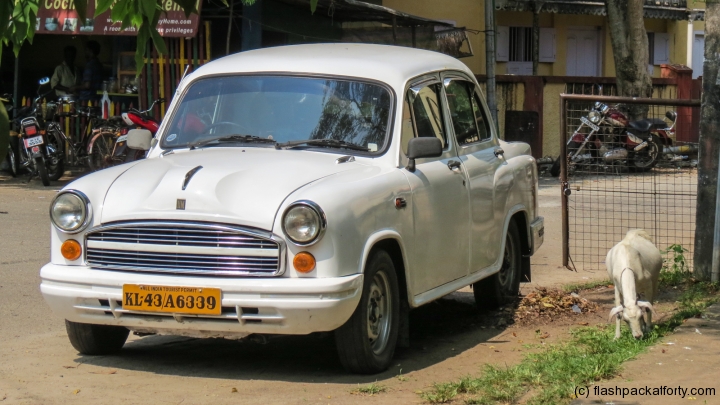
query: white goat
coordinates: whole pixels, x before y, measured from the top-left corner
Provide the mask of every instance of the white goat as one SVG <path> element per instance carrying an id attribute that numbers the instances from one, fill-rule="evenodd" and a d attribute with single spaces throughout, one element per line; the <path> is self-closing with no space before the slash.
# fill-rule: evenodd
<path id="1" fill-rule="evenodd" d="M 656 297 L 659 284 L 659 276 L 662 265 L 662 259 L 661 254 L 645 230 L 630 230 L 624 238 L 608 252 L 606 259 L 607 271 L 615 286 L 615 306 L 610 312 L 610 320 L 616 315 L 616 328 L 615 339 L 620 337 L 621 318 L 627 323 L 634 337 L 638 339 L 652 330 L 652 316 L 655 312 L 652 306 L 652 302 Z"/>

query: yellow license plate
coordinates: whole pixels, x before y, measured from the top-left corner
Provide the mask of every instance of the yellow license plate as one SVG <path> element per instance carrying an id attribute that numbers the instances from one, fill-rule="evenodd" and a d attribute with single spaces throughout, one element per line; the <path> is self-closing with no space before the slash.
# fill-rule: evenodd
<path id="1" fill-rule="evenodd" d="M 143 285 L 125 284 L 123 288 L 123 309 L 138 311 L 159 312 L 183 314 L 208 315 L 221 315 L 221 290 L 216 288 Z"/>

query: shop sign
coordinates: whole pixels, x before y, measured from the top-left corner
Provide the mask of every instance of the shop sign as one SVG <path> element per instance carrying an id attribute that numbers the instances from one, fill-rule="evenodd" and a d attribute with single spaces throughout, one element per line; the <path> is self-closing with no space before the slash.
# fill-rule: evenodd
<path id="1" fill-rule="evenodd" d="M 111 9 L 92 19 L 95 11 L 95 1 L 88 1 L 87 16 L 85 24 L 81 25 L 72 0 L 39 0 L 39 9 L 37 14 L 36 29 L 37 34 L 91 35 L 137 35 L 136 27 L 131 27 L 121 30 L 121 22 L 113 23 L 110 17 Z M 199 19 L 199 14 L 191 14 L 188 18 L 181 7 L 171 0 L 160 0 L 163 11 L 160 16 L 157 28 L 162 37 L 195 37 L 198 31 Z M 199 13 L 201 4 L 201 0 L 198 0 L 197 9 Z"/>

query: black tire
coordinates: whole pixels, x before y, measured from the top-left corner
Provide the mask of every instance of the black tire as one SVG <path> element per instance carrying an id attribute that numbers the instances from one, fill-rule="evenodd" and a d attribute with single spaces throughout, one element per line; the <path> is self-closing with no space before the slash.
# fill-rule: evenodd
<path id="1" fill-rule="evenodd" d="M 648 146 L 638 152 L 634 152 L 629 163 L 631 169 L 636 172 L 642 172 L 647 171 L 653 168 L 661 158 L 663 153 L 663 146 L 659 138 L 655 135 L 651 135 L 648 139 Z"/>
<path id="2" fill-rule="evenodd" d="M 105 133 L 98 137 L 94 142 L 88 158 L 89 167 L 93 171 L 98 171 L 113 165 L 113 148 L 115 140 L 114 134 L 110 133 Z"/>
<path id="3" fill-rule="evenodd" d="M 11 147 L 10 149 L 9 147 L 8 152 L 6 159 L 8 167 L 7 170 L 11 175 L 12 177 L 16 177 L 18 173 L 18 169 L 17 160 L 15 156 L 15 154 Z"/>
<path id="4" fill-rule="evenodd" d="M 336 346 L 342 366 L 349 372 L 361 374 L 374 374 L 384 371 L 390 366 L 394 353 L 397 341 L 399 328 L 400 309 L 398 282 L 392 259 L 387 252 L 380 250 L 372 254 L 366 266 L 362 296 L 353 314 L 347 322 L 335 331 Z"/>
<path id="5" fill-rule="evenodd" d="M 64 143 L 61 137 L 55 131 L 51 131 L 48 136 L 48 142 L 52 144 L 56 151 L 54 156 L 56 157 L 57 163 L 48 165 L 48 175 L 50 180 L 55 181 L 59 180 L 64 174 L 65 169 L 64 162 L 65 155 L 64 150 Z"/>
<path id="6" fill-rule="evenodd" d="M 35 168 L 37 171 L 38 175 L 42 182 L 44 186 L 50 186 L 50 182 L 44 158 L 41 156 L 35 158 Z"/>
<path id="7" fill-rule="evenodd" d="M 558 156 L 558 157 L 550 169 L 550 173 L 552 177 L 557 177 L 560 175 L 561 167 L 561 157 L 563 156 Z"/>
<path id="8" fill-rule="evenodd" d="M 492 275 L 473 284 L 473 291 L 476 303 L 479 308 L 486 309 L 495 309 L 501 306 L 509 303 L 516 299 L 519 293 L 522 263 L 521 241 L 517 225 L 511 220 L 506 237 L 503 263 L 499 272 Z"/>
<path id="9" fill-rule="evenodd" d="M 87 355 L 103 355 L 115 353 L 121 350 L 126 341 L 130 331 L 125 327 L 101 325 L 78 323 L 66 320 L 65 323 L 68 336 L 72 345 L 79 353 Z"/>

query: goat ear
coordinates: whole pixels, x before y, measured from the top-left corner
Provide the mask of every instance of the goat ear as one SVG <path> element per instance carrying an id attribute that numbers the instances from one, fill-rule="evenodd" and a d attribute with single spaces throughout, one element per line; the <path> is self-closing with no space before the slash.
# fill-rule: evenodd
<path id="1" fill-rule="evenodd" d="M 637 304 L 640 308 L 646 311 L 652 312 L 653 316 L 657 316 L 657 315 L 653 307 L 650 302 L 644 301 L 638 301 Z"/>
<path id="2" fill-rule="evenodd" d="M 609 321 L 612 321 L 612 318 L 615 316 L 619 316 L 620 314 L 623 310 L 623 306 L 616 306 L 618 307 L 614 307 L 610 312 L 609 317 Z"/>

